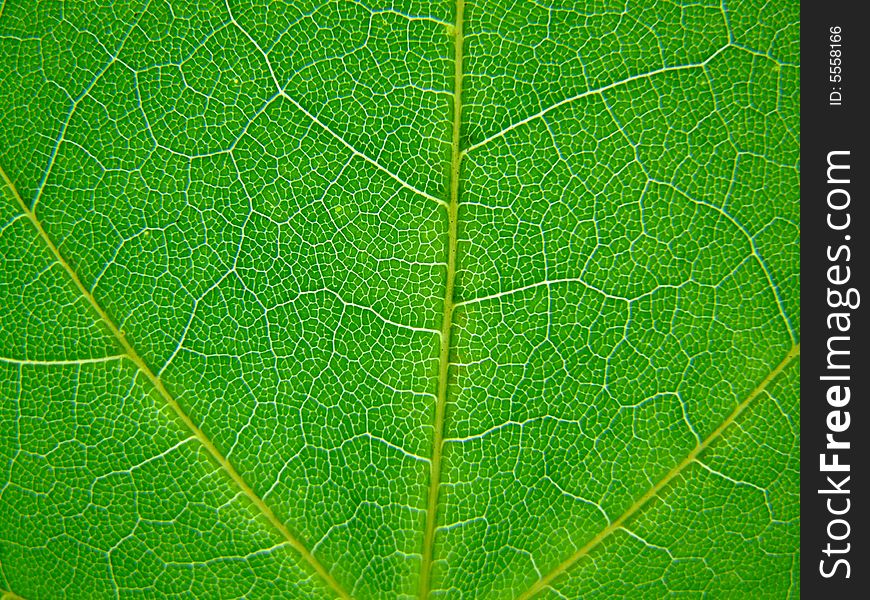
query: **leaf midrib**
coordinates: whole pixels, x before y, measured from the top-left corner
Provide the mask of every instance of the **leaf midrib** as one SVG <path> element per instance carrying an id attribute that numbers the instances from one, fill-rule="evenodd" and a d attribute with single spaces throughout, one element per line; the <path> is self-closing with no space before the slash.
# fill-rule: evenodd
<path id="1" fill-rule="evenodd" d="M 448 256 L 440 346 L 438 385 L 436 400 L 432 458 L 430 464 L 430 478 L 420 576 L 420 600 L 427 599 L 431 590 L 431 571 L 434 558 L 434 538 L 437 527 L 437 513 L 440 487 L 444 421 L 448 392 L 452 322 L 453 311 L 458 305 L 454 299 L 456 265 L 460 170 L 463 158 L 471 151 L 519 126 L 571 101 L 612 88 L 632 80 L 665 72 L 705 66 L 731 44 L 727 44 L 700 63 L 675 67 L 666 67 L 640 76 L 636 76 L 570 97 L 536 114 L 523 119 L 467 148 L 461 147 L 462 90 L 464 38 L 463 32 L 464 0 L 455 0 L 456 23 L 453 28 L 454 42 L 454 75 L 451 159 L 449 178 L 448 227 Z M 800 344 L 782 307 L 778 292 L 766 267 L 756 249 L 754 241 L 739 223 L 733 222 L 750 241 L 754 254 L 759 261 L 773 289 L 778 306 L 787 326 L 792 345 L 784 358 L 766 376 L 705 439 L 699 442 L 684 459 L 672 468 L 619 516 L 578 549 L 517 596 L 515 600 L 530 600 L 566 571 L 586 556 L 604 540 L 616 531 L 677 477 L 738 418 L 741 413 L 800 355 Z"/>
<path id="2" fill-rule="evenodd" d="M 449 178 L 447 265 L 440 343 L 439 366 L 435 411 L 432 457 L 430 463 L 430 475 L 420 574 L 419 599 L 428 598 L 431 587 L 431 573 L 434 556 L 434 539 L 437 528 L 437 514 L 440 486 L 444 420 L 448 394 L 452 317 L 455 306 L 454 293 L 456 266 L 460 171 L 463 152 L 461 145 L 462 101 L 464 36 L 463 32 L 464 0 L 455 0 L 455 23 L 453 27 L 454 45 L 454 71 L 451 155 Z"/>

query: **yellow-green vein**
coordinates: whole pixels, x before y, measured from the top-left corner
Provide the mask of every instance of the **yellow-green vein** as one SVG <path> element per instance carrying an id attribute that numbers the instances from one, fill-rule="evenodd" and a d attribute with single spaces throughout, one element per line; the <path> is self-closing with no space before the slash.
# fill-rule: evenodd
<path id="1" fill-rule="evenodd" d="M 184 424 L 254 505 L 286 540 L 311 566 L 318 574 L 341 598 L 350 599 L 349 595 L 326 569 L 274 513 L 247 483 L 227 459 L 218 450 L 211 441 L 184 411 L 159 378 L 138 354 L 127 337 L 110 317 L 82 282 L 72 267 L 65 259 L 34 213 L 26 204 L 5 171 L 0 166 L 0 179 L 22 211 L 31 222 L 39 235 L 55 259 L 67 273 L 74 285 L 90 305 L 121 345 L 127 358 L 132 361 Z"/>
<path id="2" fill-rule="evenodd" d="M 11 591 L 5 590 L 0 589 L 0 600 L 25 600 L 20 596 Z"/>
<path id="3" fill-rule="evenodd" d="M 800 355 L 800 343 L 796 343 L 790 350 L 782 361 L 775 367 L 770 372 L 724 420 L 721 424 L 700 443 L 679 463 L 617 518 L 584 545 L 547 574 L 541 578 L 527 590 L 518 596 L 517 600 L 528 600 L 536 595 L 585 556 L 619 528 L 674 479 L 681 474 L 688 465 L 695 461 L 697 457 L 733 423 L 739 416 L 782 372 L 790 364 Z"/>
<path id="4" fill-rule="evenodd" d="M 440 342 L 438 385 L 436 400 L 432 457 L 430 465 L 430 476 L 420 575 L 419 596 L 422 600 L 428 597 L 431 587 L 431 572 L 434 556 L 434 543 L 437 526 L 437 513 L 440 485 L 444 419 L 448 393 L 448 381 L 450 357 L 452 320 L 454 305 L 454 284 L 455 280 L 460 171 L 462 155 L 461 136 L 463 58 L 463 34 L 464 0 L 457 0 L 454 30 L 454 70 L 451 159 L 449 182 L 447 269 Z"/>

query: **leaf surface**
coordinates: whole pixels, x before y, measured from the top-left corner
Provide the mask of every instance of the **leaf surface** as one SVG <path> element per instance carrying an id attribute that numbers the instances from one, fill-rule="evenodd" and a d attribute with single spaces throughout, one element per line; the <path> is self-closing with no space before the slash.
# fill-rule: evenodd
<path id="1" fill-rule="evenodd" d="M 447 2 L 200 2 L 36 3 L 0 2 L 0 434 L 0 591 L 12 598 L 701 598 L 790 598 L 799 596 L 799 115 L 797 6 L 764 2 L 535 3 L 486 0 Z"/>

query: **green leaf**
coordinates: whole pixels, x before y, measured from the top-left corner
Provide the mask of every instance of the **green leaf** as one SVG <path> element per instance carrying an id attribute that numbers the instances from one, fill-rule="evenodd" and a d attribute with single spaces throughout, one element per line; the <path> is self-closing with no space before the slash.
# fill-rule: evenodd
<path id="1" fill-rule="evenodd" d="M 694 2 L 342 1 L 71 2 L 0 1 L 0 592 L 11 598 L 701 598 L 796 598 L 799 594 L 799 164 L 798 9 L 796 3 L 758 1 Z"/>

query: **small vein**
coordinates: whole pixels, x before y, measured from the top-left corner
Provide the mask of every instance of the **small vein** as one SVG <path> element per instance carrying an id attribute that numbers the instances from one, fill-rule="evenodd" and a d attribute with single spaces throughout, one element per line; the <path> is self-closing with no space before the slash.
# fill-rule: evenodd
<path id="1" fill-rule="evenodd" d="M 103 363 L 118 360 L 122 360 L 127 358 L 127 354 L 109 356 L 92 358 L 62 360 L 40 360 L 18 359 L 7 357 L 0 357 L 0 363 L 16 365 L 41 366 L 67 366 Z"/>
<path id="2" fill-rule="evenodd" d="M 72 99 L 72 104 L 61 127 L 57 138 L 50 152 L 48 163 L 38 184 L 30 209 L 35 213 L 39 201 L 52 171 L 61 145 L 64 141 L 68 127 L 80 102 L 87 97 L 98 82 L 111 66 L 116 62 L 129 37 L 141 18 L 147 10 L 151 0 L 147 0 L 138 16 L 130 26 L 109 60 L 94 76 L 90 82 L 78 96 Z"/>
<path id="3" fill-rule="evenodd" d="M 353 0 L 372 15 L 391 14 L 403 18 L 409 21 L 423 21 L 432 23 L 443 27 L 452 28 L 453 24 L 430 15 L 414 14 L 408 14 L 392 8 L 377 9 L 373 9 L 364 3 L 357 0 Z"/>
<path id="4" fill-rule="evenodd" d="M 341 599 L 350 600 L 350 596 L 320 562 L 275 514 L 256 493 L 206 435 L 185 412 L 174 397 L 167 389 L 162 381 L 139 355 L 125 335 L 88 290 L 72 267 L 64 258 L 33 212 L 26 204 L 4 170 L 0 166 L 0 178 L 31 223 L 55 259 L 63 268 L 75 286 L 118 341 L 127 356 L 147 378 L 158 393 L 186 427 L 190 430 L 204 448 L 270 523 L 333 590 Z"/>
<path id="5" fill-rule="evenodd" d="M 511 131 L 518 128 L 543 116 L 562 106 L 583 98 L 599 94 L 637 80 L 647 79 L 664 73 L 703 68 L 719 54 L 731 45 L 726 44 L 701 62 L 684 65 L 663 67 L 655 70 L 631 76 L 594 89 L 588 90 L 562 100 L 536 113 L 522 119 L 477 143 L 470 146 L 463 150 L 463 156 L 479 148 L 494 140 L 502 137 Z"/>
<path id="6" fill-rule="evenodd" d="M 571 277 L 537 282 L 516 288 L 494 293 L 489 295 L 456 302 L 455 307 L 463 306 L 480 303 L 512 295 L 545 286 L 550 287 L 550 286 L 570 283 L 576 283 L 607 298 L 622 301 L 632 301 L 637 299 L 642 296 L 631 298 L 613 295 L 588 283 L 581 278 L 575 277 Z"/>
<path id="7" fill-rule="evenodd" d="M 430 459 L 427 457 L 417 455 L 386 439 L 369 432 L 365 432 L 354 436 L 346 440 L 342 445 L 356 441 L 358 439 L 366 439 L 380 443 L 389 448 L 398 452 L 407 458 L 420 462 L 426 463 L 430 463 Z"/>
<path id="8" fill-rule="evenodd" d="M 360 304 L 347 300 L 334 290 L 327 288 L 319 288 L 321 289 L 308 290 L 299 292 L 297 296 L 287 302 L 279 304 L 269 310 L 271 310 L 294 302 L 303 296 L 325 293 L 331 295 L 344 306 L 354 308 L 372 314 L 375 318 L 384 323 L 391 326 L 415 332 L 438 335 L 442 335 L 442 331 L 425 327 L 421 327 L 403 323 L 393 320 L 388 317 L 383 315 L 372 307 Z"/>
<path id="9" fill-rule="evenodd" d="M 715 211 L 737 228 L 746 239 L 751 249 L 751 254 L 763 272 L 769 288 L 774 297 L 780 316 L 785 326 L 792 343 L 797 343 L 797 335 L 790 319 L 787 314 L 783 298 L 764 259 L 759 250 L 754 238 L 744 226 L 733 217 L 723 208 L 706 201 L 692 197 L 674 184 L 647 176 L 650 182 L 670 188 L 690 201 Z"/>
<path id="10" fill-rule="evenodd" d="M 623 524 L 654 498 L 673 480 L 681 474 L 687 466 L 697 461 L 697 457 L 730 426 L 757 397 L 796 359 L 800 356 L 800 342 L 793 346 L 782 360 L 748 395 L 723 421 L 716 429 L 691 451 L 688 455 L 636 501 L 619 517 L 603 529 L 581 548 L 575 552 L 524 592 L 518 596 L 516 600 L 528 600 L 550 585 L 554 580 L 585 557 L 605 539 L 617 530 L 623 528 Z"/>
<path id="11" fill-rule="evenodd" d="M 268 54 L 242 25 L 238 23 L 233 14 L 229 4 L 229 0 L 226 0 L 226 8 L 232 23 L 254 46 L 263 57 L 274 85 L 278 91 L 279 95 L 289 102 L 309 119 L 347 148 L 353 155 L 358 156 L 397 182 L 403 187 L 418 195 L 432 201 L 445 208 L 449 208 L 449 203 L 418 188 L 391 171 L 377 161 L 356 148 L 304 107 L 294 98 L 288 94 L 278 80 Z"/>
<path id="12" fill-rule="evenodd" d="M 618 528 L 629 536 L 637 540 L 646 546 L 652 549 L 663 552 L 667 554 L 671 560 L 677 560 L 669 549 L 652 543 L 650 542 L 631 530 L 625 527 Z"/>
<path id="13" fill-rule="evenodd" d="M 357 149 L 306 109 L 297 101 L 281 89 L 279 93 L 307 117 L 332 136 L 355 155 L 361 158 L 397 182 L 403 187 L 445 208 L 449 208 L 449 203 L 418 188 L 405 180 L 382 165 L 377 161 Z"/>
<path id="14" fill-rule="evenodd" d="M 197 311 L 199 303 L 204 298 L 213 290 L 219 286 L 228 276 L 233 271 L 229 271 L 222 276 L 199 296 L 195 299 L 191 308 L 190 313 L 179 340 L 174 350 L 157 373 L 157 377 L 161 377 L 183 347 Z"/>
<path id="15" fill-rule="evenodd" d="M 735 479 L 722 472 L 711 467 L 702 461 L 697 459 L 696 458 L 695 463 L 710 473 L 723 479 L 736 486 L 744 486 L 752 488 L 762 493 L 767 497 L 768 493 L 765 489 L 748 481 Z"/>

